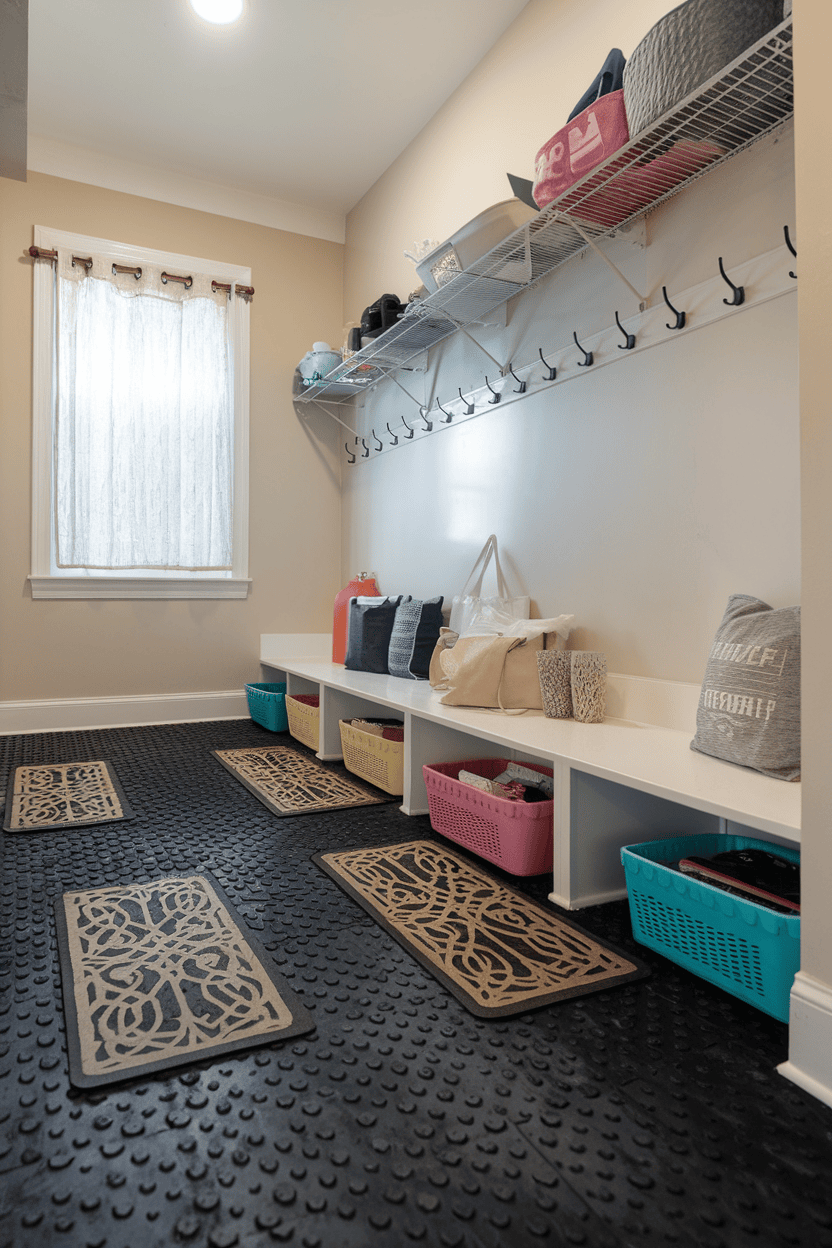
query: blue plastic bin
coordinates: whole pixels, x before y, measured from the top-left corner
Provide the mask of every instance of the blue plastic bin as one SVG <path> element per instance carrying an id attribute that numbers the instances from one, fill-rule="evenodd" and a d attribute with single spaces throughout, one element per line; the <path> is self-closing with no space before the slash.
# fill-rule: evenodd
<path id="1" fill-rule="evenodd" d="M 743 848 L 757 848 L 774 852 L 791 861 L 800 861 L 799 851 L 748 837 L 717 834 L 701 834 L 626 846 L 620 851 L 627 885 L 632 926 L 636 940 L 783 1022 L 789 1021 L 789 993 L 800 962 L 800 915 L 785 915 L 690 877 L 668 865 L 690 855 L 708 855 Z"/>
<path id="2" fill-rule="evenodd" d="M 257 723 L 273 732 L 288 731 L 288 718 L 285 704 L 286 682 L 278 683 L 250 683 L 245 686 L 250 716 Z"/>

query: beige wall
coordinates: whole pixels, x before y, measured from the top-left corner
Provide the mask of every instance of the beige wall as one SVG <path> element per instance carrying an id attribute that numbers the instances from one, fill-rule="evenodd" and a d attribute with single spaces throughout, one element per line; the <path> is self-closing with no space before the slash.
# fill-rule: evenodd
<path id="1" fill-rule="evenodd" d="M 802 451 L 803 603 L 802 621 L 803 836 L 804 919 L 802 925 L 802 968 L 832 988 L 832 909 L 829 905 L 829 884 L 832 877 L 832 729 L 829 724 L 832 701 L 832 650 L 830 644 L 832 610 L 832 436 L 828 350 L 822 322 L 832 280 L 832 225 L 828 208 L 832 198 L 832 167 L 818 150 L 823 88 L 821 64 L 832 39 L 832 11 L 826 0 L 796 0 L 795 9 L 796 105 L 796 172 L 799 256 L 800 378 Z M 832 1056 L 827 1055 L 832 1075 Z"/>
<path id="2" fill-rule="evenodd" d="M 345 316 L 350 320 L 360 319 L 361 309 L 385 290 L 404 297 L 419 284 L 411 263 L 402 257 L 415 241 L 428 237 L 441 241 L 486 207 L 512 195 L 506 173 L 532 179 L 536 151 L 562 125 L 599 70 L 610 47 L 619 46 L 627 57 L 652 24 L 677 4 L 674 0 L 530 0 L 508 31 L 348 216 L 345 267 Z"/>
<path id="3" fill-rule="evenodd" d="M 259 637 L 262 632 L 327 630 L 331 617 L 331 602 L 339 586 L 339 473 L 333 424 L 310 417 L 311 429 L 295 416 L 290 398 L 293 368 L 315 339 L 339 340 L 342 321 L 343 246 L 30 172 L 27 184 L 0 178 L 0 250 L 4 274 L 0 287 L 0 414 L 3 422 L 0 467 L 0 701 L 175 693 L 241 688 L 246 680 L 259 679 Z M 251 324 L 250 596 L 241 601 L 32 601 L 28 586 L 30 541 L 32 261 L 23 257 L 36 224 L 251 267 L 254 289 Z"/>

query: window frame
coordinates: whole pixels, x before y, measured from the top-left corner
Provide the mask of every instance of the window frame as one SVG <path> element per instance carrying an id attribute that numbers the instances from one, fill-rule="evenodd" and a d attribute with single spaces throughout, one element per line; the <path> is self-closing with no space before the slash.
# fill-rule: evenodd
<path id="1" fill-rule="evenodd" d="M 227 573 L 134 571 L 128 573 L 63 571 L 54 561 L 54 449 L 55 407 L 54 382 L 56 307 L 56 265 L 37 259 L 34 265 L 32 411 L 32 537 L 30 587 L 34 599 L 240 599 L 248 596 L 249 480 L 250 307 L 247 299 L 232 294 L 233 306 L 232 326 L 234 421 L 233 527 L 231 571 Z M 153 263 L 179 271 L 209 273 L 218 281 L 251 285 L 251 268 L 125 244 L 36 225 L 34 232 L 34 246 L 51 250 L 57 248 L 111 255 L 116 262 L 130 264 Z"/>

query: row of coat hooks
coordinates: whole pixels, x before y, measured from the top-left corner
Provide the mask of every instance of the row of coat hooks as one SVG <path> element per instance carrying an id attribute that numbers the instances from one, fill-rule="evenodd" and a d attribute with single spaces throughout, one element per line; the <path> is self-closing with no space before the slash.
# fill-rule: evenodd
<path id="1" fill-rule="evenodd" d="M 401 417 L 401 428 L 394 432 L 387 421 L 386 428 L 390 437 L 389 448 L 406 441 L 412 440 L 417 432 L 430 433 L 434 427 L 434 420 L 428 418 L 433 415 L 439 424 L 450 424 L 456 415 L 472 416 L 475 410 L 474 402 L 458 388 L 458 397 L 465 409 L 457 413 L 449 412 L 437 398 L 435 408 L 427 407 L 416 400 L 423 426 L 411 426 Z M 348 443 L 344 444 L 349 464 L 355 464 L 358 458 L 367 459 L 372 451 L 379 452 L 385 449 L 385 444 L 373 428 L 370 437 L 375 445 L 369 446 L 365 437 L 355 436 L 355 453 L 351 451 Z M 742 306 L 745 301 L 745 287 L 734 283 L 725 271 L 723 257 L 718 257 L 719 273 L 731 290 L 731 297 L 723 298 L 723 303 L 730 307 Z M 685 329 L 687 322 L 687 311 L 678 309 L 671 303 L 666 286 L 662 286 L 663 300 L 675 317 L 675 321 L 666 323 L 667 329 L 673 331 Z M 616 309 L 615 321 L 625 341 L 616 345 L 621 350 L 627 351 L 636 348 L 637 337 L 623 326 Z M 585 349 L 578 340 L 577 331 L 573 331 L 573 341 L 584 358 L 577 361 L 578 367 L 590 368 L 595 362 L 593 352 Z M 554 382 L 557 378 L 557 368 L 546 361 L 541 347 L 537 349 L 545 371 L 541 381 Z M 505 370 L 518 384 L 511 393 L 522 394 L 527 393 L 527 381 L 518 377 L 510 362 Z M 486 404 L 495 405 L 500 402 L 503 392 L 495 390 L 485 375 L 485 387 L 491 393 Z M 791 239 L 788 224 L 783 227 L 786 246 L 796 259 L 797 251 Z M 789 269 L 789 277 L 797 281 L 797 274 Z M 358 446 L 363 448 L 358 456 Z"/>

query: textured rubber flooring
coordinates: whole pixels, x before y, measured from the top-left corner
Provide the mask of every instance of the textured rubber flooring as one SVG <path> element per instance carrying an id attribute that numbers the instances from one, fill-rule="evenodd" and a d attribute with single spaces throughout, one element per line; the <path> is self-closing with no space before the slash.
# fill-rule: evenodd
<path id="1" fill-rule="evenodd" d="M 285 1242 L 310 1248 L 502 1247 L 545 1244 L 613 1248 L 652 1245 L 832 1248 L 832 1113 L 774 1071 L 787 1054 L 787 1027 L 632 943 L 626 902 L 582 911 L 578 922 L 649 963 L 651 978 L 506 1020 L 482 1021 L 469 1015 L 309 860 L 313 852 L 431 833 L 427 819 L 407 819 L 394 805 L 277 819 L 211 757 L 211 749 L 286 740 L 246 721 L 0 738 L 0 786 L 17 763 L 105 758 L 113 762 L 135 820 L 65 833 L 5 834 L 0 909 L 0 1247 L 151 1248 L 172 1245 L 254 1248 Z M 90 1094 L 73 1091 L 68 1084 L 53 902 L 64 889 L 152 878 L 208 867 L 314 1013 L 318 1029 L 310 1036 Z M 543 900 L 549 883 L 543 876 L 519 886 Z"/>

